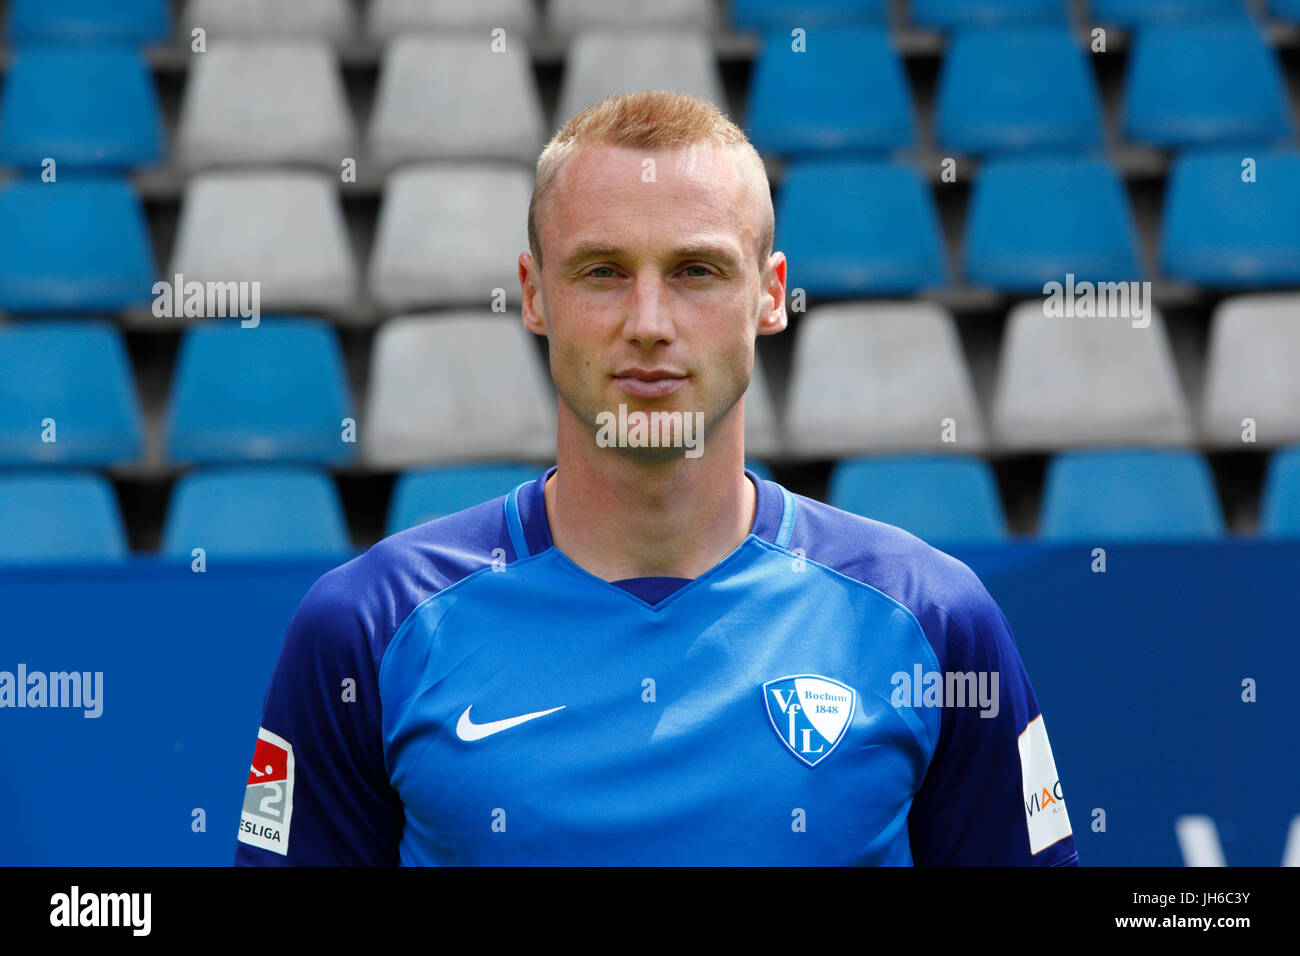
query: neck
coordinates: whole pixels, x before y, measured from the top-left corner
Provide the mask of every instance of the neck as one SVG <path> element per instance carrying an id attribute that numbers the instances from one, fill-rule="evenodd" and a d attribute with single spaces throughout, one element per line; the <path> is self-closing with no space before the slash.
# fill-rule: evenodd
<path id="1" fill-rule="evenodd" d="M 743 472 L 743 399 L 708 433 L 707 452 L 694 460 L 683 457 L 654 461 L 634 458 L 617 448 L 601 448 L 561 402 L 556 471 L 545 486 L 546 513 L 554 546 L 586 571 L 607 581 L 653 576 L 696 578 L 720 562 L 743 542 L 752 529 L 757 499 L 755 488 Z"/>

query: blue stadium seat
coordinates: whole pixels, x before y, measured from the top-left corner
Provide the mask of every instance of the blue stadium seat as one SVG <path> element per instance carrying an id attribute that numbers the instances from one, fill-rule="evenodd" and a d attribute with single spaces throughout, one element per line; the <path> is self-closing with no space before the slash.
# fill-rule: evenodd
<path id="1" fill-rule="evenodd" d="M 916 122 L 903 63 L 890 43 L 888 30 L 882 27 L 847 26 L 811 32 L 805 51 L 793 52 L 788 32 L 771 32 L 765 38 L 752 75 L 747 129 L 752 142 L 761 152 L 785 155 L 895 149 L 913 146 L 916 136 Z"/>
<path id="2" fill-rule="evenodd" d="M 1064 25 L 1068 23 L 1068 0 L 911 0 L 911 19 L 918 26 L 941 30 L 947 30 L 969 26 L 1004 26 L 1013 24 L 1044 23 Z"/>
<path id="3" fill-rule="evenodd" d="M 167 411 L 166 452 L 172 461 L 208 463 L 267 460 L 338 464 L 354 457 L 356 443 L 343 441 L 343 419 L 354 416 L 337 333 L 327 322 L 311 318 L 264 318 L 257 327 L 243 328 L 237 319 L 209 321 L 185 330 Z"/>
<path id="4" fill-rule="evenodd" d="M 1209 465 L 1201 453 L 1182 449 L 1105 449 L 1062 453 L 1051 460 L 1047 469 L 1038 535 L 1043 539 L 1104 541 L 1109 540 L 1157 540 L 1220 537 L 1226 533 L 1222 513 Z"/>
<path id="5" fill-rule="evenodd" d="M 1104 122 L 1100 97 L 1090 63 L 1066 26 L 1031 26 L 960 31 L 951 39 L 940 77 L 935 124 L 937 140 L 941 148 L 974 155 L 1003 151 L 1038 149 L 1080 150 L 1104 144 Z"/>
<path id="6" fill-rule="evenodd" d="M 887 0 L 731 0 L 731 21 L 737 30 L 760 31 L 782 30 L 788 32 L 797 27 L 808 29 L 823 26 L 837 26 L 853 24 L 885 25 L 888 19 Z"/>
<path id="7" fill-rule="evenodd" d="M 1300 150 L 1244 154 L 1239 150 L 1180 156 L 1173 165 L 1166 190 L 1159 259 L 1162 272 L 1171 277 L 1216 287 L 1237 288 L 1300 285 Z M 1256 161 L 1255 182 L 1243 182 L 1243 155 Z"/>
<path id="8" fill-rule="evenodd" d="M 100 466 L 128 463 L 141 457 L 143 446 L 142 415 L 122 334 L 110 323 L 100 320 L 48 320 L 0 327 L 0 466 L 49 463 Z M 44 441 L 45 419 L 53 419 L 54 441 Z"/>
<path id="9" fill-rule="evenodd" d="M 1300 537 L 1300 444 L 1279 450 L 1272 455 L 1265 479 L 1260 508 L 1260 534 L 1269 537 Z"/>
<path id="10" fill-rule="evenodd" d="M 1114 24 L 1126 27 L 1134 27 L 1150 23 L 1183 23 L 1197 21 L 1219 20 L 1247 16 L 1246 0 L 1092 0 L 1092 20 L 1105 25 Z"/>
<path id="11" fill-rule="evenodd" d="M 1077 282 L 1140 279 L 1137 232 L 1123 183 L 1110 162 L 1097 159 L 1016 159 L 991 160 L 978 174 L 973 187 L 963 254 L 963 270 L 968 281 L 1010 293 L 1041 294 L 1046 281 L 1064 282 L 1067 273 L 1073 273 Z"/>
<path id="12" fill-rule="evenodd" d="M 114 489 L 106 477 L 92 472 L 21 471 L 0 472 L 0 563 L 13 564 L 86 561 L 123 561 L 129 556 L 129 548 Z"/>
<path id="13" fill-rule="evenodd" d="M 397 477 L 391 497 L 385 534 L 390 535 L 425 522 L 468 508 L 509 492 L 520 483 L 536 479 L 543 470 L 542 466 L 519 463 L 483 463 L 481 464 L 442 466 L 404 471 Z"/>
<path id="14" fill-rule="evenodd" d="M 311 466 L 262 464 L 210 469 L 185 474 L 176 482 L 168 507 L 161 553 L 169 557 L 190 557 L 194 548 L 204 548 L 207 557 L 276 557 L 315 555 L 340 555 L 351 550 L 342 504 L 331 476 Z"/>
<path id="15" fill-rule="evenodd" d="M 766 480 L 776 480 L 770 467 L 762 461 L 750 459 L 745 460 L 745 467 L 751 471 L 761 479 Z"/>
<path id="16" fill-rule="evenodd" d="M 965 457 L 850 458 L 835 464 L 830 477 L 827 502 L 833 506 L 902 528 L 927 541 L 960 542 L 997 542 L 1009 536 L 996 482 L 990 465 L 981 458 Z"/>
<path id="17" fill-rule="evenodd" d="M 10 42 L 16 46 L 45 43 L 108 43 L 139 44 L 163 42 L 168 39 L 172 29 L 171 8 L 167 0 L 12 0 L 9 11 L 8 32 Z"/>
<path id="18" fill-rule="evenodd" d="M 847 297 L 878 295 L 904 295 L 947 284 L 947 265 L 937 210 L 929 188 L 913 167 L 901 164 L 879 164 L 839 159 L 796 162 L 789 167 L 781 184 L 776 211 L 777 248 L 785 252 L 798 283 L 810 296 Z"/>
<path id="19" fill-rule="evenodd" d="M 1130 141 L 1172 149 L 1245 142 L 1275 142 L 1289 138 L 1293 131 L 1281 65 L 1269 42 L 1252 21 L 1245 19 L 1202 24 L 1159 25 L 1142 28 L 1137 34 L 1128 67 L 1123 114 L 1123 136 Z"/>
<path id="20" fill-rule="evenodd" d="M 1300 0 L 1270 0 L 1268 11 L 1274 16 L 1279 19 L 1300 23 Z"/>
<path id="21" fill-rule="evenodd" d="M 19 50 L 9 72 L 0 109 L 0 164 L 36 169 L 49 156 L 62 168 L 127 168 L 159 163 L 163 154 L 163 129 L 159 103 L 147 65 L 135 51 L 118 48 L 73 51 L 46 49 Z"/>
<path id="22" fill-rule="evenodd" d="M 147 226 L 139 199 L 127 183 L 114 180 L 59 180 L 53 183 L 13 182 L 0 189 L 0 312 L 109 312 L 150 303 L 156 269 Z"/>

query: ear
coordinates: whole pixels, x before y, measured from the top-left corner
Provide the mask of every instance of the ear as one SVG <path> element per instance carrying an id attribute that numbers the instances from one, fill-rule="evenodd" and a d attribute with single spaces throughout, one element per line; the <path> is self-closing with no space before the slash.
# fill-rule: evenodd
<path id="1" fill-rule="evenodd" d="M 773 252 L 764 271 L 760 313 L 757 332 L 761 334 L 774 334 L 784 330 L 787 325 L 787 316 L 785 306 L 787 263 L 784 254 L 780 252 Z"/>
<path id="2" fill-rule="evenodd" d="M 522 319 L 524 327 L 529 331 L 539 335 L 546 335 L 545 311 L 540 282 L 540 268 L 533 259 L 530 253 L 521 253 L 519 260 L 519 272 L 522 296 Z"/>

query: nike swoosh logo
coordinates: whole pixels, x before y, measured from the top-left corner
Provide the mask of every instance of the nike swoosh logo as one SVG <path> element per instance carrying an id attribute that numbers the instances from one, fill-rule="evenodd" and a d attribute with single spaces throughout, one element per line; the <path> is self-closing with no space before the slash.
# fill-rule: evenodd
<path id="1" fill-rule="evenodd" d="M 564 708 L 564 705 L 547 710 L 526 714 L 510 718 L 478 724 L 473 723 L 469 716 L 472 704 L 461 714 L 456 727 L 456 734 L 462 741 L 476 741 L 514 727 L 531 720 L 548 715 Z"/>

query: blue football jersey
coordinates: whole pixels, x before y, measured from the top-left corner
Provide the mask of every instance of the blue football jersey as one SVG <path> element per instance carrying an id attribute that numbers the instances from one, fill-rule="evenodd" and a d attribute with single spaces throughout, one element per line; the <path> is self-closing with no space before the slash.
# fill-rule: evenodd
<path id="1" fill-rule="evenodd" d="M 553 467 L 505 496 L 391 536 L 316 581 L 293 616 L 265 701 L 236 844 L 237 865 L 721 864 L 1058 865 L 1078 863 L 1068 815 L 1041 713 L 1005 617 L 969 567 L 897 528 L 836 509 L 746 472 L 758 490 L 752 533 L 724 560 L 696 579 L 650 578 L 608 583 L 576 565 L 552 544 L 542 492 Z"/>

